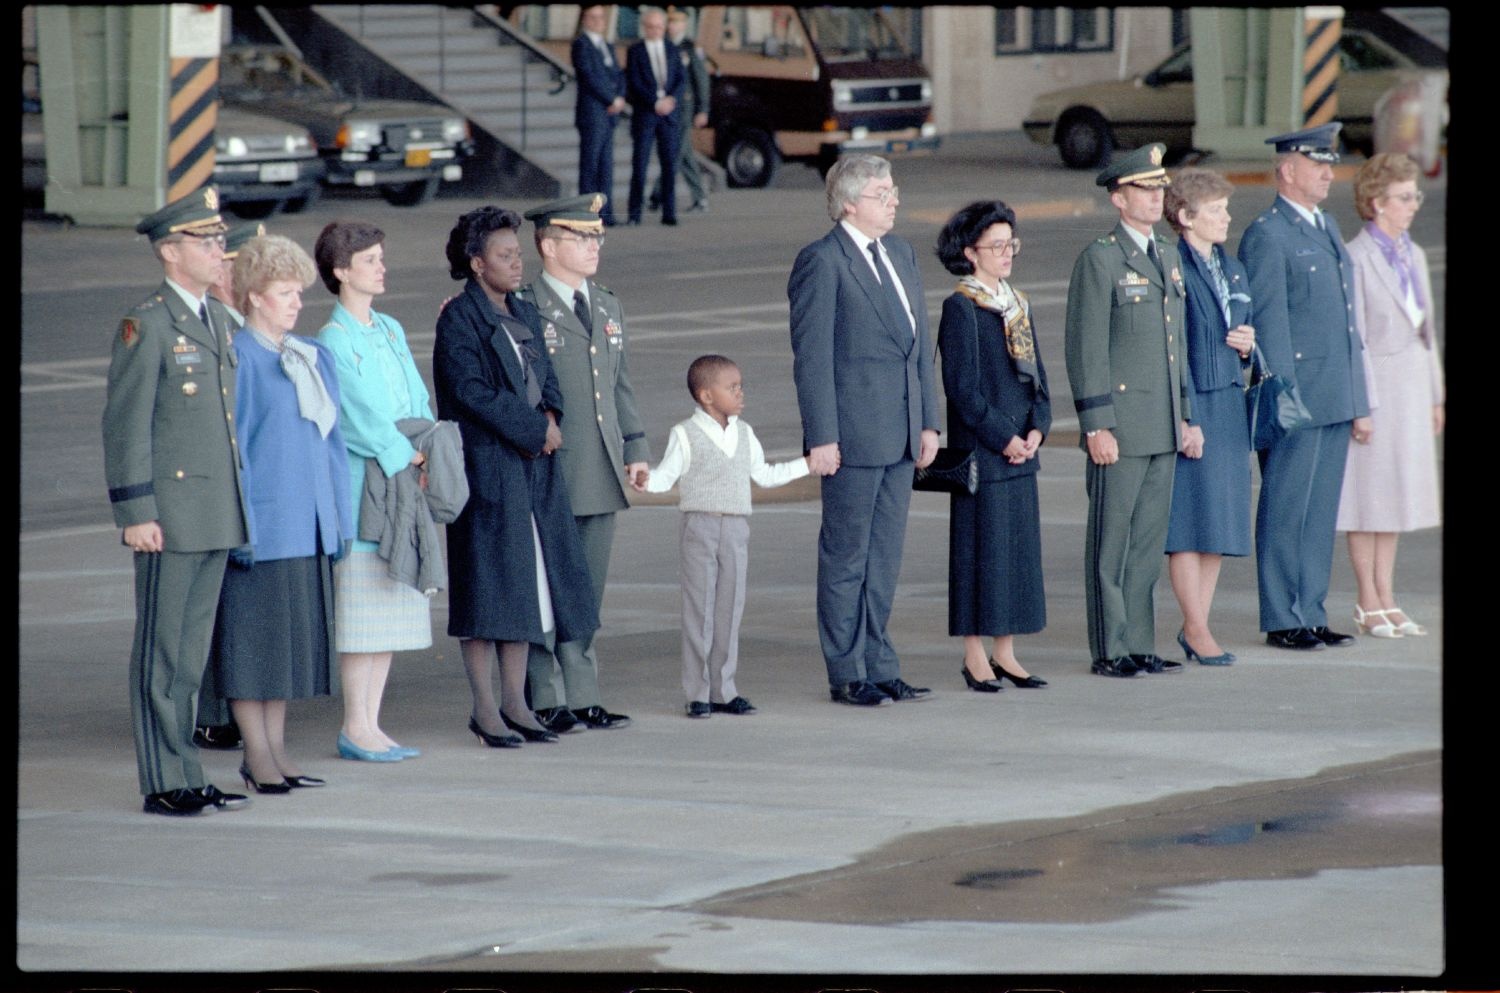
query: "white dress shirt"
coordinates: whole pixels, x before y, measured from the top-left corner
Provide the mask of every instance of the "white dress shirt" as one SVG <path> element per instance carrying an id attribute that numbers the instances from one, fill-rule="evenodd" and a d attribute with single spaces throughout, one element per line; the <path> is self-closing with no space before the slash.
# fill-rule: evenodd
<path id="1" fill-rule="evenodd" d="M 672 428 L 666 450 L 660 463 L 650 471 L 646 490 L 652 493 L 666 493 L 691 467 L 691 446 L 683 421 Z M 751 479 L 759 486 L 767 488 L 777 487 L 809 474 L 810 470 L 805 457 L 774 464 L 765 461 L 763 449 L 752 428 L 746 423 L 746 433 L 750 447 Z M 721 427 L 711 414 L 698 407 L 690 418 L 725 455 L 733 457 L 738 447 L 737 416 L 729 416 L 727 425 Z"/>
<path id="2" fill-rule="evenodd" d="M 871 238 L 845 219 L 839 223 L 855 242 L 862 258 L 881 282 L 892 281 L 905 309 L 915 335 L 916 325 L 913 311 L 902 280 L 895 274 L 893 266 L 882 242 L 879 247 L 879 252 L 882 262 L 883 273 L 876 269 L 869 250 L 870 243 L 877 240 Z"/>

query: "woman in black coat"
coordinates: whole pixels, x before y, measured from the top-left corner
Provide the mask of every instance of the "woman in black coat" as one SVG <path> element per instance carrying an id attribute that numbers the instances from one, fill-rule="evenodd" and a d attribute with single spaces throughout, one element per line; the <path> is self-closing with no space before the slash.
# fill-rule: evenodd
<path id="1" fill-rule="evenodd" d="M 953 495 L 950 516 L 949 632 L 964 639 L 963 677 L 971 690 L 997 692 L 1004 677 L 1023 689 L 1044 686 L 1046 681 L 1030 675 L 1015 658 L 1013 635 L 1041 631 L 1045 625 L 1037 484 L 1037 452 L 1052 423 L 1046 376 L 1038 354 L 1028 299 L 1007 283 L 1021 242 L 1015 235 L 1015 214 L 1001 201 L 981 201 L 957 211 L 938 236 L 937 255 L 949 271 L 961 277 L 956 291 L 945 301 L 939 331 L 950 447 L 973 448 L 978 465 L 978 493 Z M 992 651 L 987 657 L 981 638 L 992 636 Z"/>
<path id="2" fill-rule="evenodd" d="M 561 444 L 562 397 L 541 339 L 541 321 L 535 308 L 514 294 L 522 283 L 523 267 L 518 235 L 523 219 L 513 211 L 485 206 L 462 216 L 450 234 L 446 252 L 453 278 L 467 280 L 464 291 L 447 303 L 439 318 L 434 349 L 434 376 L 439 417 L 459 423 L 471 496 L 460 517 L 449 526 L 450 606 L 448 633 L 459 638 L 474 702 L 468 729 L 490 747 L 512 747 L 528 741 L 556 741 L 556 735 L 542 727 L 523 700 L 528 642 L 542 642 L 547 631 L 555 630 L 558 640 L 584 640 L 598 625 L 584 553 L 571 510 L 560 465 L 551 456 Z M 501 683 L 500 706 L 496 705 L 491 674 L 498 648 Z"/>

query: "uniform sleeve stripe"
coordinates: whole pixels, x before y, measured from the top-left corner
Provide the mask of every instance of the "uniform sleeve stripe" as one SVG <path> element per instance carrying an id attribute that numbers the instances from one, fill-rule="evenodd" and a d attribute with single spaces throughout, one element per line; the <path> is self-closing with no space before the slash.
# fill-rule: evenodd
<path id="1" fill-rule="evenodd" d="M 1075 400 L 1075 408 L 1077 412 L 1081 413 L 1085 411 L 1107 406 L 1112 406 L 1112 396 L 1107 394 L 1098 396 Z"/>
<path id="2" fill-rule="evenodd" d="M 623 442 L 629 442 L 646 437 L 644 432 L 638 432 L 623 436 Z"/>
<path id="3" fill-rule="evenodd" d="M 154 495 L 154 483 L 148 482 L 124 487 L 112 488 L 108 491 L 110 502 L 117 503 Z"/>

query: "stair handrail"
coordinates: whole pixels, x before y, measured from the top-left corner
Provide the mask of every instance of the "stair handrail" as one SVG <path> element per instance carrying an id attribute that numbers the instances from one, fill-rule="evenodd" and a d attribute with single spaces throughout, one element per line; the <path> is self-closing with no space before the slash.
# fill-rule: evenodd
<path id="1" fill-rule="evenodd" d="M 517 29 L 506 20 L 483 8 L 473 7 L 474 15 L 485 23 L 495 28 L 511 42 L 527 50 L 532 56 L 548 64 L 554 71 L 554 76 L 557 85 L 550 93 L 554 95 L 561 92 L 567 83 L 576 81 L 576 75 L 570 66 L 538 44 L 525 33 Z"/>

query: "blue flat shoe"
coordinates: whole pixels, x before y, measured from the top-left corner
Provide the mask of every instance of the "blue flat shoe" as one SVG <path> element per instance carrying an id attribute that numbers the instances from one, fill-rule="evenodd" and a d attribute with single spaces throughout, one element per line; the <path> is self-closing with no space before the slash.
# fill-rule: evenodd
<path id="1" fill-rule="evenodd" d="M 415 747 L 400 745 L 390 746 L 389 751 L 396 754 L 402 758 L 413 758 L 418 757 L 422 754 L 420 749 Z"/>
<path id="2" fill-rule="evenodd" d="M 375 751 L 361 748 L 353 743 L 341 732 L 338 737 L 337 748 L 339 756 L 345 759 L 372 762 L 401 762 L 405 756 L 398 754 L 393 750 Z"/>
<path id="3" fill-rule="evenodd" d="M 1224 666 L 1232 664 L 1236 658 L 1232 653 L 1226 652 L 1216 656 L 1202 656 L 1191 648 L 1185 638 L 1185 631 L 1180 629 L 1177 635 L 1177 640 L 1189 661 L 1196 661 L 1200 664 L 1214 666 Z"/>

